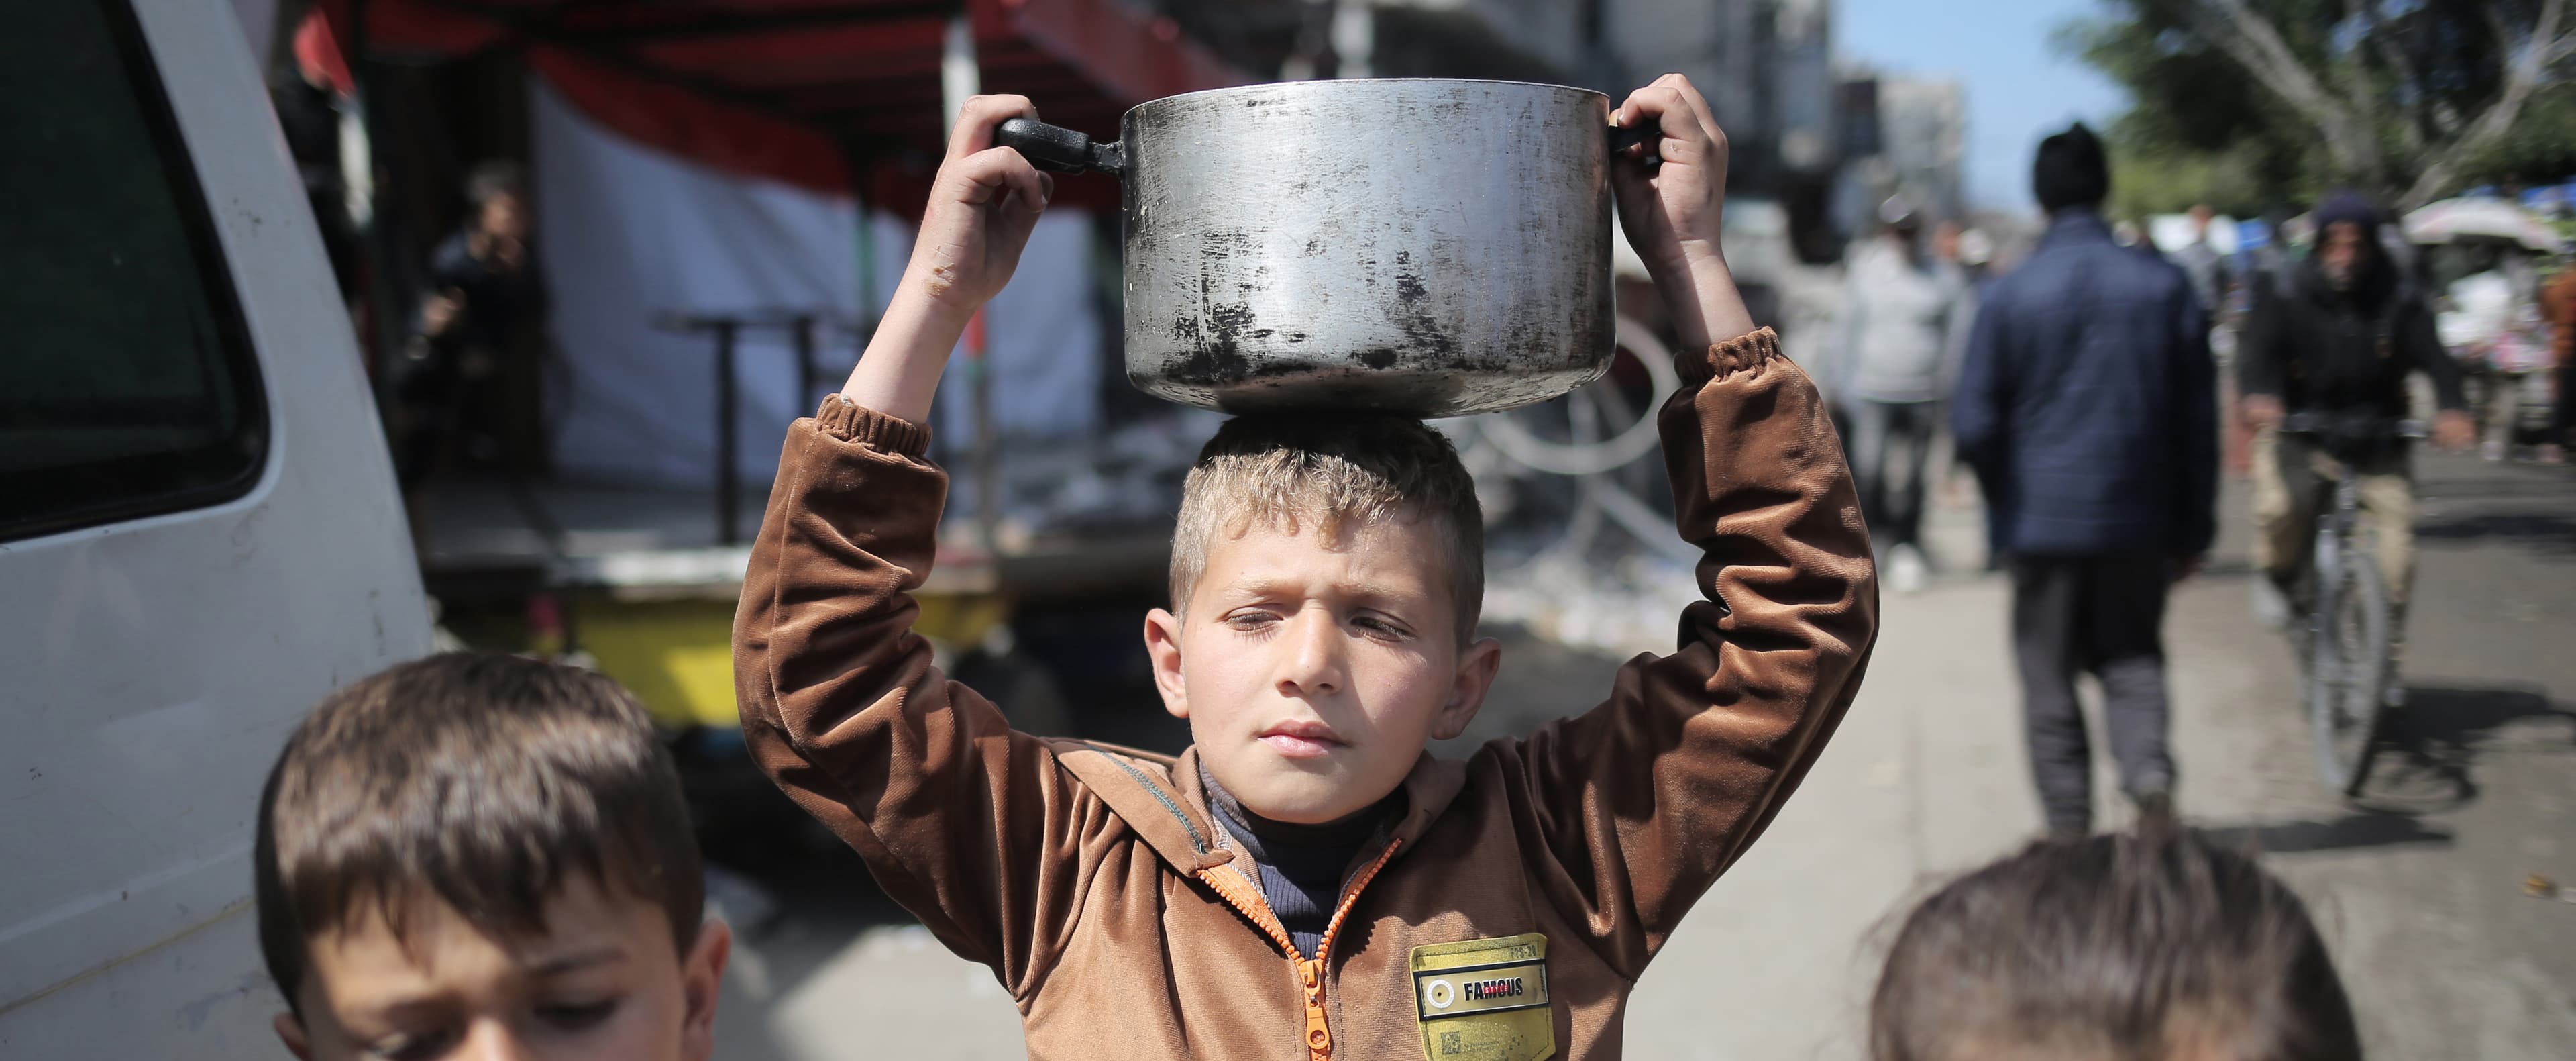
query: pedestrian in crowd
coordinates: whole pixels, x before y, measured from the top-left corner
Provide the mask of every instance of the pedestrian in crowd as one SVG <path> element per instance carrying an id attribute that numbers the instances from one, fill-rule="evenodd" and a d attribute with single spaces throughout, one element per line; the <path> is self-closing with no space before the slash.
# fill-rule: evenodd
<path id="1" fill-rule="evenodd" d="M 2171 256 L 2183 269 L 2204 312 L 2214 326 L 2221 320 L 2231 277 L 2226 256 L 2216 248 L 2210 236 L 2216 212 L 2206 204 L 2196 204 L 2188 211 L 2194 239 Z"/>
<path id="2" fill-rule="evenodd" d="M 1940 378 L 1936 395 L 1945 397 L 1955 389 L 1959 366 L 1964 357 L 1967 338 L 1975 317 L 1978 286 L 1984 282 L 1987 259 L 1983 233 L 1946 220 L 1935 227 L 1931 248 L 1930 268 L 1949 301 L 1944 323 L 1945 329 Z"/>
<path id="3" fill-rule="evenodd" d="M 1956 220 L 1944 219 L 1933 226 L 1931 238 L 1931 256 L 1936 268 L 1947 274 L 1956 273 L 1961 269 L 1961 241 L 1966 229 Z"/>
<path id="4" fill-rule="evenodd" d="M 2247 281 L 2249 288 L 2283 277 L 2300 257 L 2299 248 L 2305 230 L 2299 217 L 2284 207 L 2275 207 L 2263 214 L 2259 225 L 2267 237 L 2248 253 L 2249 263 Z"/>
<path id="5" fill-rule="evenodd" d="M 1986 279 L 1985 268 L 1989 263 L 1989 241 L 1982 231 L 1965 227 L 1956 220 L 1943 220 L 1934 226 L 1931 239 L 1931 255 L 1934 269 L 1945 281 L 1954 285 L 1965 295 L 1972 298 L 1975 286 Z M 1963 343 L 1967 319 L 1972 319 L 1973 313 L 1963 313 L 1958 331 Z"/>
<path id="6" fill-rule="evenodd" d="M 547 291 L 531 245 L 532 222 L 524 173 L 517 164 L 498 160 L 477 166 L 463 186 L 469 210 L 464 227 L 439 245 L 432 256 L 415 339 L 408 348 L 397 386 L 404 419 L 397 463 L 407 495 L 415 496 L 434 471 L 460 461 L 515 470 L 534 464 L 536 455 L 506 453 L 512 392 L 534 387 L 534 368 L 543 352 Z"/>
<path id="7" fill-rule="evenodd" d="M 1929 565 L 1920 546 L 1920 524 L 1925 506 L 1928 460 L 1940 419 L 1940 397 L 1949 391 L 1968 313 L 1962 309 L 1966 283 L 1954 262 L 1940 262 L 1924 244 L 1922 215 L 1902 199 L 1889 199 L 1881 208 L 1879 233 L 1852 253 L 1844 297 L 1837 311 L 1839 379 L 1831 389 L 1850 417 L 1852 432 L 1847 446 L 1865 515 L 1882 550 L 1891 587 L 1905 593 L 1922 589 Z"/>
<path id="8" fill-rule="evenodd" d="M 2463 374 L 2465 390 L 2482 429 L 2481 453 L 2485 460 L 2500 461 L 2508 457 L 2520 427 L 2527 392 L 2534 382 L 2545 382 L 2552 367 L 2544 317 L 2539 302 L 2540 277 L 2528 253 L 2514 240 L 2466 235 L 2443 249 L 2457 275 L 2444 286 L 2416 288 L 2443 307 L 2437 319 L 2437 336 Z M 2401 268 L 2398 275 L 2415 284 L 2428 284 L 2426 274 Z"/>
<path id="9" fill-rule="evenodd" d="M 1955 242 L 1955 259 L 1971 294 L 1992 276 L 1995 268 L 1996 240 L 1982 228 L 1966 227 L 1958 231 Z"/>
<path id="10" fill-rule="evenodd" d="M 1968 333 L 1976 314 L 1979 290 L 1990 276 L 1992 241 L 1983 231 L 1948 219 L 1935 225 L 1931 242 L 1934 271 L 1955 291 L 1950 316 L 1944 375 L 1938 393 L 1945 398 L 1955 391 L 1959 364 L 1963 360 Z M 1940 503 L 1963 507 L 1970 504 L 1970 472 L 1954 453 L 1926 476 L 1923 512 Z M 1935 414 L 1935 423 L 1946 432 L 1946 414 Z"/>
<path id="11" fill-rule="evenodd" d="M 2044 841 L 1950 883 L 1910 912 L 1896 938 L 1871 1002 L 1869 1042 L 1872 1061 L 1988 1061 L 1992 1059 L 2117 1061 L 2361 1061 L 2362 1051 L 2354 1012 L 2324 941 L 2296 894 L 2248 857 L 2214 848 L 2191 832 L 2144 822 L 2136 833 Z"/>
<path id="12" fill-rule="evenodd" d="M 2258 289 L 2238 358 L 2242 415 L 2257 432 L 2253 449 L 2254 562 L 2266 578 L 2256 584 L 2258 614 L 2275 626 L 2296 626 L 2300 581 L 2308 563 L 2323 483 L 2356 474 L 2362 510 L 2372 522 L 2392 613 L 2391 667 L 2403 645 L 2404 608 L 2411 579 L 2413 503 L 2409 443 L 2392 434 L 2355 443 L 2356 460 L 2348 468 L 2305 437 L 2281 434 L 2286 414 L 2311 411 L 2341 422 L 2402 419 L 2409 414 L 2408 375 L 2419 370 L 2431 377 L 2439 410 L 2434 440 L 2445 448 L 2465 448 L 2475 443 L 2476 427 L 2466 409 L 2461 372 L 2437 336 L 2432 311 L 2381 248 L 2382 215 L 2360 193 L 2339 192 L 2325 199 L 2313 212 L 2317 249 Z M 2386 682 L 2389 697 L 2402 696 L 2401 684 Z"/>
<path id="13" fill-rule="evenodd" d="M 2218 249 L 2212 235 L 2216 216 L 2214 209 L 2205 203 L 2192 206 L 2188 213 L 2193 235 L 2190 242 L 2177 249 L 2171 258 L 2184 269 L 2210 325 L 2210 346 L 2219 371 L 2222 410 L 2233 410 L 2237 399 L 2229 370 L 2234 352 L 2236 335 L 2232 310 L 2236 278 L 2229 256 Z M 2232 417 L 2222 418 L 2222 464 L 2232 474 L 2243 474 L 2247 439 Z"/>
<path id="14" fill-rule="evenodd" d="M 304 1061 L 462 1057 L 704 1061 L 714 1054 L 713 1023 L 732 938 L 726 923 L 707 917 L 701 859 L 674 761 L 640 703 L 613 680 L 591 672 L 495 652 L 457 652 L 403 663 L 330 694 L 296 729 L 268 777 L 257 810 L 253 881 L 259 946 L 286 1009 L 273 1024 L 289 1053 Z"/>
<path id="15" fill-rule="evenodd" d="M 2576 433 L 2576 262 L 2562 261 L 2559 270 L 2541 291 L 2541 306 L 2550 337 L 2552 363 L 2555 367 L 2553 415 L 2549 434 L 2539 449 L 2538 460 L 2548 464 L 2563 464 L 2565 448 Z"/>
<path id="16" fill-rule="evenodd" d="M 1978 473 L 1989 507 L 1991 545 L 2011 570 L 2014 598 L 2012 617 L 2031 766 L 2050 831 L 2080 835 L 2092 822 L 2090 745 L 2075 694 L 2077 673 L 2090 670 L 2104 688 L 2107 737 L 2125 789 L 2143 813 L 2168 814 L 2175 771 L 2167 747 L 2168 696 L 2160 628 L 2169 583 L 2195 569 L 2213 540 L 2217 458 L 2215 383 L 2204 313 L 2181 270 L 2160 257 L 2118 246 L 2099 210 L 2110 183 L 2102 145 L 2088 127 L 2078 124 L 2041 142 L 2034 166 L 2034 189 L 2051 222 L 2024 266 L 1987 288 L 1968 346 L 1953 422 L 1958 451 Z"/>

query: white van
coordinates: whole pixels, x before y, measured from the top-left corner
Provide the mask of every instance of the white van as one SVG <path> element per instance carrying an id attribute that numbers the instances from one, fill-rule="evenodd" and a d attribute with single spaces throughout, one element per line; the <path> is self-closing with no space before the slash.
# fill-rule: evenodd
<path id="1" fill-rule="evenodd" d="M 233 11 L 221 0 L 51 0 L 12 5 L 0 43 L 0 1057 L 38 1059 L 279 1058 L 269 1019 L 281 1004 L 261 970 L 251 905 L 254 800 L 287 731 L 329 689 L 430 649 L 431 629 L 377 414 L 307 206 Z"/>

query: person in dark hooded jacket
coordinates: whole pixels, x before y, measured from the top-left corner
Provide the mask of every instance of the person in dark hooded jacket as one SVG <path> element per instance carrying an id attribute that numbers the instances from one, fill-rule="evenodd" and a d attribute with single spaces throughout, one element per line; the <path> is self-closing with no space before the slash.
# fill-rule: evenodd
<path id="1" fill-rule="evenodd" d="M 2362 509 L 2373 522 L 2379 562 L 2396 616 L 2399 641 L 2411 570 L 2413 505 L 2409 449 L 2402 439 L 2387 439 L 2347 469 L 2306 438 L 2277 431 L 2286 414 L 2302 412 L 2397 419 L 2409 414 L 2408 376 L 2420 370 L 2431 378 L 2440 411 L 2434 437 L 2444 448 L 2466 448 L 2476 435 L 2465 405 L 2460 371 L 2437 336 L 2433 314 L 2381 245 L 2382 216 L 2366 197 L 2342 191 L 2321 202 L 2312 216 L 2318 234 L 2315 253 L 2259 282 L 2238 360 L 2242 415 L 2257 432 L 2253 447 L 2254 561 L 2268 580 L 2262 610 L 2285 622 L 2310 553 L 2324 483 L 2356 473 Z"/>
<path id="2" fill-rule="evenodd" d="M 1971 332 L 1952 415 L 1957 450 L 1976 471 L 1986 497 L 1993 550 L 2009 562 L 2014 586 L 2013 625 L 2031 762 L 2046 820 L 2052 832 L 2082 834 L 2092 821 L 2090 744 L 2074 691 L 2077 676 L 2089 670 L 2103 684 L 2108 743 L 2126 792 L 2151 816 L 2169 812 L 2175 772 L 2167 747 L 2168 698 L 2160 628 L 2169 583 L 2196 566 L 2213 541 L 2218 457 L 2216 372 L 2208 344 L 2207 316 L 2183 271 L 2162 258 L 2118 245 L 2098 208 L 2109 192 L 2108 167 L 2100 141 L 2081 123 L 2042 142 L 2034 167 L 2034 189 L 2051 222 L 2036 251 L 2012 274 L 1989 286 Z"/>

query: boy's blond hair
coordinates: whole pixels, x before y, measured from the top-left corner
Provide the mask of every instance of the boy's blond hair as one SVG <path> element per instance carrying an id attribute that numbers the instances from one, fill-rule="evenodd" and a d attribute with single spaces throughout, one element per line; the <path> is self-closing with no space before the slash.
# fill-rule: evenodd
<path id="1" fill-rule="evenodd" d="M 1395 415 L 1317 416 L 1247 415 L 1226 422 L 1204 447 L 1186 480 L 1172 550 L 1170 581 L 1173 612 L 1181 615 L 1205 567 L 1209 545 L 1216 534 L 1238 535 L 1256 523 L 1314 529 L 1329 539 L 1368 522 L 1390 519 L 1430 519 L 1442 544 L 1460 649 L 1472 641 L 1480 611 L 1484 577 L 1481 509 L 1471 479 L 1449 439 L 1419 421 Z"/>

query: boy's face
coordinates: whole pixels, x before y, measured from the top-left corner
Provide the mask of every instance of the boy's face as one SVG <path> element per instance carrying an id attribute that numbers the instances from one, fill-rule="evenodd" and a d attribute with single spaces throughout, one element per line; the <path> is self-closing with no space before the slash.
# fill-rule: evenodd
<path id="1" fill-rule="evenodd" d="M 1499 664 L 1500 645 L 1488 638 L 1460 650 L 1440 534 L 1424 519 L 1347 521 L 1332 541 L 1309 526 L 1296 532 L 1256 522 L 1239 535 L 1211 534 L 1204 569 L 1180 618 L 1157 609 L 1147 619 L 1145 636 L 1167 711 L 1190 722 L 1194 742 L 1213 777 L 1250 810 L 1268 819 L 1301 824 L 1330 822 L 1364 809 L 1397 788 L 1429 740 L 1457 736 L 1476 713 Z"/>
<path id="2" fill-rule="evenodd" d="M 317 934 L 308 941 L 309 965 L 298 995 L 302 1017 L 280 1013 L 275 1026 L 291 1052 L 304 1061 L 438 1061 L 470 1059 L 704 1061 L 712 1054 L 712 1021 L 731 934 L 721 922 L 707 922 L 687 956 L 674 953 L 670 923 L 661 905 L 619 892 L 613 895 L 578 876 L 548 904 L 543 935 L 495 940 L 424 889 L 405 909 L 405 935 L 397 936 L 373 902 L 363 903 L 348 929 Z"/>

